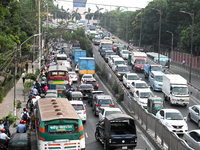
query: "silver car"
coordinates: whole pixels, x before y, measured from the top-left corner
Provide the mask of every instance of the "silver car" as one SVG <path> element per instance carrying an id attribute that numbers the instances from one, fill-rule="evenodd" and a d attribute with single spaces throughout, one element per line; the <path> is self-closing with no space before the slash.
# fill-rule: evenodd
<path id="1" fill-rule="evenodd" d="M 184 136 L 183 137 L 183 138 L 187 143 L 189 146 L 196 150 L 199 150 L 200 148 L 200 130 L 190 130 L 192 131 L 185 132 Z"/>
<path id="2" fill-rule="evenodd" d="M 194 105 L 190 107 L 189 108 L 188 115 L 188 119 L 189 121 L 193 121 L 198 124 L 199 129 L 200 127 L 200 105 Z"/>

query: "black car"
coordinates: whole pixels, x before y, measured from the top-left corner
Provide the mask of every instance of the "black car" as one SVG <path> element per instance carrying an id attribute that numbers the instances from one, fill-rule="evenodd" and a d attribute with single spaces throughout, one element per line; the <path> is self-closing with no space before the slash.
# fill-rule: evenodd
<path id="1" fill-rule="evenodd" d="M 78 91 L 82 92 L 83 96 L 83 98 L 88 98 L 92 91 L 94 91 L 94 89 L 92 85 L 90 84 L 82 84 L 79 86 L 77 86 L 77 91 Z"/>
<path id="2" fill-rule="evenodd" d="M 127 65 L 117 65 L 115 72 L 115 74 L 119 79 L 120 80 L 122 81 L 123 79 L 123 75 L 127 74 L 125 73 L 130 73 L 129 69 Z"/>
<path id="3" fill-rule="evenodd" d="M 104 144 L 104 150 L 113 148 L 114 149 L 134 149 L 137 145 L 137 136 L 135 124 L 134 119 L 130 116 L 129 115 L 116 113 L 117 114 L 111 114 L 107 116 L 102 120 L 97 123 L 96 126 L 95 138 L 103 144 Z"/>
<path id="4" fill-rule="evenodd" d="M 88 98 L 88 102 L 92 108 L 93 105 L 93 101 L 95 97 L 95 96 L 100 95 L 104 95 L 104 92 L 102 91 L 92 91 Z"/>
<path id="5" fill-rule="evenodd" d="M 94 78 L 92 79 L 87 79 L 83 82 L 86 84 L 91 84 L 93 86 L 94 90 L 98 90 L 99 86 L 99 85 L 95 79 Z"/>

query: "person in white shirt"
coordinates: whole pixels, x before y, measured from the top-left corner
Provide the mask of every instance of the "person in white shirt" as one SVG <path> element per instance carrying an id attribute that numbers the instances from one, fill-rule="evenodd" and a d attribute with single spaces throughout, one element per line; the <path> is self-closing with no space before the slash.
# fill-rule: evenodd
<path id="1" fill-rule="evenodd" d="M 29 113 L 28 113 L 26 108 L 22 109 L 25 111 L 21 113 L 21 120 L 30 121 L 30 118 Z M 27 119 L 28 120 L 24 119 L 24 114 L 28 115 L 27 116 Z"/>
<path id="2" fill-rule="evenodd" d="M 38 89 L 37 91 L 36 86 L 34 86 L 33 90 L 32 90 L 34 95 L 37 95 L 38 93 Z"/>
<path id="3" fill-rule="evenodd" d="M 1 143 L 4 144 L 7 148 L 8 146 L 8 140 L 10 139 L 5 133 L 5 129 L 2 129 L 0 135 Z"/>

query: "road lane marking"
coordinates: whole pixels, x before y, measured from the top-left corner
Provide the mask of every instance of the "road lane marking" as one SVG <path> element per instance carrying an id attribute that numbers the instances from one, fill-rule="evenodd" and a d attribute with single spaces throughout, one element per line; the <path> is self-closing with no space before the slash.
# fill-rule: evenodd
<path id="1" fill-rule="evenodd" d="M 88 134 L 86 132 L 85 134 L 86 138 L 88 138 Z"/>

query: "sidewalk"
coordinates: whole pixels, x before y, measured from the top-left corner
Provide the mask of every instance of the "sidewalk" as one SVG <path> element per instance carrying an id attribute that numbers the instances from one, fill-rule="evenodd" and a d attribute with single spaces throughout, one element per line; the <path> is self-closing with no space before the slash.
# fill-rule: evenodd
<path id="1" fill-rule="evenodd" d="M 4 99 L 2 103 L 0 103 L 0 109 L 1 113 L 0 114 L 0 118 L 4 117 L 2 116 L 7 116 L 11 110 L 12 114 L 13 114 L 14 106 L 14 86 L 8 93 L 6 97 L 4 97 Z M 26 107 L 26 103 L 27 101 L 28 96 L 25 96 L 25 99 L 26 101 L 24 102 L 23 90 L 22 92 L 23 88 L 24 90 L 23 83 L 21 76 L 20 78 L 16 84 L 16 101 L 19 100 L 22 102 L 22 108 L 19 110 L 17 110 L 16 114 L 19 119 L 16 122 L 17 126 L 19 124 L 21 113 L 24 107 Z M 31 61 L 28 61 L 29 66 L 28 67 L 28 73 L 32 73 L 32 65 Z M 14 128 L 12 124 L 10 127 L 10 133 L 12 134 L 16 132 L 16 128 L 15 126 Z M 36 59 L 35 63 L 35 67 L 34 67 L 35 69 L 38 68 L 38 62 Z"/>

